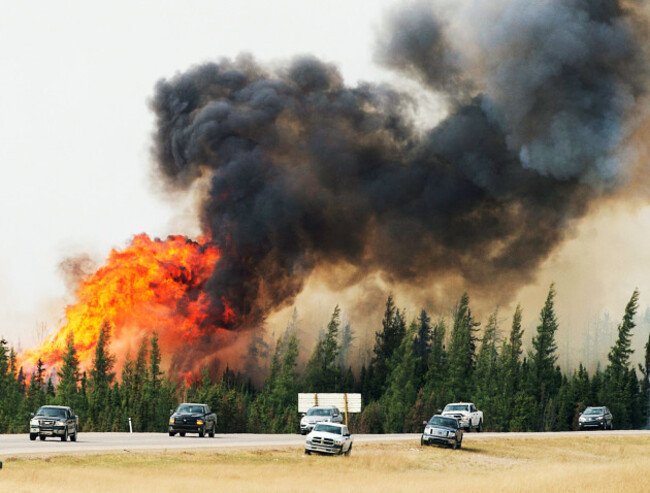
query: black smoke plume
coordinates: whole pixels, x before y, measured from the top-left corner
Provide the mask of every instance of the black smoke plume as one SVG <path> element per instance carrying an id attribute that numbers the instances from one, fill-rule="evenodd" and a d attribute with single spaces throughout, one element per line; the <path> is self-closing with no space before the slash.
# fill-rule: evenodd
<path id="1" fill-rule="evenodd" d="M 638 104 L 648 88 L 647 38 L 637 17 L 615 0 L 557 0 L 538 2 L 518 0 L 506 2 L 471 2 L 472 9 L 449 10 L 422 3 L 408 6 L 392 14 L 378 42 L 378 60 L 415 79 L 447 100 L 449 113 L 438 125 L 424 133 L 407 118 L 414 99 L 394 88 L 366 83 L 347 88 L 335 66 L 306 55 L 281 68 L 266 68 L 249 57 L 206 64 L 158 83 L 152 105 L 158 118 L 154 153 L 161 172 L 174 185 L 183 188 L 207 175 L 212 183 L 202 211 L 202 225 L 224 252 L 210 283 L 216 304 L 226 297 L 244 322 L 257 323 L 271 310 L 292 302 L 315 267 L 345 263 L 360 277 L 378 271 L 389 281 L 424 285 L 433 278 L 460 277 L 475 292 L 498 292 L 503 302 L 518 288 L 532 279 L 541 262 L 564 240 L 574 221 L 587 213 L 590 203 L 624 183 L 626 138 L 633 129 Z"/>

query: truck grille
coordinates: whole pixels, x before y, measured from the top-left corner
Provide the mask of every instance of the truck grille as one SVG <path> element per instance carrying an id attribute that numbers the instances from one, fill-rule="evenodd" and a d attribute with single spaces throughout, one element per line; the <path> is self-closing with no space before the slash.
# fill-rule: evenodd
<path id="1" fill-rule="evenodd" d="M 54 421 L 52 420 L 40 420 L 39 423 L 42 426 L 52 426 L 54 423 Z"/>
<path id="2" fill-rule="evenodd" d="M 333 446 L 335 444 L 334 443 L 333 439 L 329 438 L 314 437 L 311 442 L 315 445 Z"/>

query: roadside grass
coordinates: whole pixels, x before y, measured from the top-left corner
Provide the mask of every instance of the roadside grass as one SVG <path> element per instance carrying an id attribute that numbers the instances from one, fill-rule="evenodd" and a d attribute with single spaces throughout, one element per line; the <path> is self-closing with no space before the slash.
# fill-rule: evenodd
<path id="1" fill-rule="evenodd" d="M 414 440 L 380 444 L 355 444 L 351 457 L 305 456 L 301 448 L 232 449 L 221 451 L 171 451 L 58 456 L 45 458 L 25 457 L 5 458 L 0 477 L 0 492 L 168 492 L 229 491 L 238 492 L 373 491 L 420 492 L 442 488 L 446 490 L 523 492 L 546 491 L 588 492 L 647 491 L 650 483 L 650 436 L 583 436 L 557 438 L 465 439 L 462 449 L 457 451 L 435 447 L 422 447 Z"/>

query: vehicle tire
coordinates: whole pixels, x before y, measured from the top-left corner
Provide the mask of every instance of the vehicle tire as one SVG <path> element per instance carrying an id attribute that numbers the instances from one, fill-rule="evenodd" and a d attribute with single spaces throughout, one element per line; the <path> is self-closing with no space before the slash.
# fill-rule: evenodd
<path id="1" fill-rule="evenodd" d="M 198 435 L 201 439 L 202 438 L 205 436 L 205 429 L 200 429 L 198 433 Z"/>
<path id="2" fill-rule="evenodd" d="M 483 424 L 481 419 L 479 422 L 479 424 L 477 430 L 477 432 L 482 432 L 483 430 Z"/>
<path id="3" fill-rule="evenodd" d="M 209 437 L 212 438 L 214 438 L 216 429 L 216 425 L 213 424 L 213 425 L 209 433 Z"/>
<path id="4" fill-rule="evenodd" d="M 41 441 L 45 441 L 46 437 L 42 435 L 40 435 L 39 438 Z"/>
<path id="5" fill-rule="evenodd" d="M 183 437 L 185 436 L 185 432 L 179 432 L 179 434 L 182 438 Z"/>
<path id="6" fill-rule="evenodd" d="M 75 427 L 74 434 L 70 436 L 70 441 L 72 442 L 76 442 L 77 438 L 77 430 Z"/>
<path id="7" fill-rule="evenodd" d="M 579 431 L 583 431 L 583 426 L 579 425 Z"/>
<path id="8" fill-rule="evenodd" d="M 65 434 L 61 436 L 61 440 L 62 442 L 66 442 L 68 438 L 68 431 L 66 426 L 64 433 Z"/>
<path id="9" fill-rule="evenodd" d="M 420 445 L 423 446 L 425 445 L 424 441 L 423 436 L 421 436 Z"/>
<path id="10" fill-rule="evenodd" d="M 32 433 L 30 433 L 29 437 L 31 441 L 35 441 L 36 438 L 38 434 Z"/>
<path id="11" fill-rule="evenodd" d="M 307 455 L 311 455 L 311 451 L 306 449 L 305 450 L 305 454 Z"/>
<path id="12" fill-rule="evenodd" d="M 170 437 L 174 437 L 176 434 L 175 432 L 169 431 L 169 435 Z"/>
<path id="13" fill-rule="evenodd" d="M 346 456 L 350 456 L 352 450 L 352 446 L 351 444 L 349 448 L 345 453 Z"/>

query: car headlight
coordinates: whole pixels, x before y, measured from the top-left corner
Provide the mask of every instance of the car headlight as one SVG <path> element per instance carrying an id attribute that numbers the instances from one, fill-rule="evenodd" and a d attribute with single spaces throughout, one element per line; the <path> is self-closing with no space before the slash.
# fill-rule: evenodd
<path id="1" fill-rule="evenodd" d="M 597 420 L 602 420 L 605 418 L 603 416 L 599 416 L 598 415 Z"/>
<path id="2" fill-rule="evenodd" d="M 343 440 L 339 439 L 338 439 L 333 442 L 337 445 L 341 445 L 343 444 Z"/>
<path id="3" fill-rule="evenodd" d="M 174 424 L 175 422 L 175 418 L 171 417 L 173 418 L 170 418 L 169 423 L 170 424 Z"/>
<path id="4" fill-rule="evenodd" d="M 456 433 L 452 431 L 450 431 L 449 433 L 448 431 L 448 436 L 451 437 L 455 437 L 456 435 Z"/>
<path id="5" fill-rule="evenodd" d="M 202 420 L 197 420 L 197 425 L 203 425 L 204 423 L 204 421 Z"/>
<path id="6" fill-rule="evenodd" d="M 56 425 L 61 426 L 65 425 L 66 423 L 66 421 L 62 419 L 57 419 L 55 422 Z"/>
<path id="7" fill-rule="evenodd" d="M 580 416 L 579 418 L 579 422 L 583 422 L 587 420 L 586 419 L 584 416 Z"/>
<path id="8" fill-rule="evenodd" d="M 431 429 L 430 427 L 426 427 L 424 431 L 427 434 L 431 434 Z"/>
<path id="9" fill-rule="evenodd" d="M 33 426 L 38 427 L 39 425 L 39 424 L 38 420 L 34 419 L 33 419 L 31 420 L 30 421 L 30 426 Z"/>

